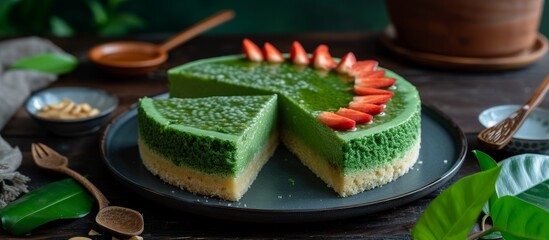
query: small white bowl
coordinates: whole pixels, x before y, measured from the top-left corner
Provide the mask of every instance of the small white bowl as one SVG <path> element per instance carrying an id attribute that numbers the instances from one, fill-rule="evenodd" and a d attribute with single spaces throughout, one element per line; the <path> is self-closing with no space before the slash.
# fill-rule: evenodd
<path id="1" fill-rule="evenodd" d="M 71 136 L 83 135 L 94 132 L 100 129 L 102 124 L 105 122 L 118 105 L 118 101 L 117 97 L 103 90 L 97 89 L 78 87 L 63 87 L 59 88 L 48 88 L 35 93 L 26 100 L 25 109 L 30 116 L 38 123 L 45 128 L 58 135 Z M 55 104 L 63 100 L 65 98 L 77 103 L 88 103 L 91 107 L 96 108 L 101 112 L 97 115 L 84 118 L 63 120 L 59 119 L 50 119 L 39 117 L 36 114 L 41 108 L 49 104 Z"/>
<path id="2" fill-rule="evenodd" d="M 515 134 L 509 144 L 504 148 L 508 151 L 518 153 L 536 153 L 549 154 L 549 111 L 541 108 L 536 108 L 529 116 Z M 487 128 L 492 126 L 505 119 L 522 106 L 516 105 L 503 105 L 501 106 L 497 106 L 484 110 L 479 116 L 479 120 L 482 125 Z"/>

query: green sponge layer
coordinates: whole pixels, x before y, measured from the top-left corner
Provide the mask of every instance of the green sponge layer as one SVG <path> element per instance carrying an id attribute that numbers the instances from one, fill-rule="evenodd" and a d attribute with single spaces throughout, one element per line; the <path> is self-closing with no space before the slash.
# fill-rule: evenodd
<path id="1" fill-rule="evenodd" d="M 186 166 L 203 172 L 227 176 L 236 176 L 243 169 L 259 150 L 267 144 L 268 139 L 276 130 L 276 122 L 277 98 L 275 94 L 268 96 L 249 96 L 215 97 L 188 99 L 171 98 L 167 99 L 157 99 L 143 98 L 138 108 L 139 134 L 140 139 L 153 151 L 180 166 Z"/>
<path id="2" fill-rule="evenodd" d="M 276 64 L 250 62 L 239 55 L 200 60 L 171 69 L 168 73 L 171 97 L 202 97 L 216 95 L 220 96 L 250 94 L 278 94 L 279 104 L 279 120 L 281 128 L 291 133 L 324 160 L 344 174 L 382 166 L 405 154 L 417 141 L 420 136 L 420 119 L 421 105 L 418 93 L 414 86 L 390 70 L 386 70 L 386 76 L 397 79 L 396 85 L 390 89 L 395 95 L 387 104 L 383 115 L 375 116 L 372 123 L 357 125 L 356 131 L 335 131 L 327 127 L 315 118 L 322 111 L 335 111 L 352 101 L 354 94 L 351 90 L 354 83 L 349 77 L 338 74 L 333 71 L 325 72 L 308 67 L 294 65 L 287 62 Z"/>

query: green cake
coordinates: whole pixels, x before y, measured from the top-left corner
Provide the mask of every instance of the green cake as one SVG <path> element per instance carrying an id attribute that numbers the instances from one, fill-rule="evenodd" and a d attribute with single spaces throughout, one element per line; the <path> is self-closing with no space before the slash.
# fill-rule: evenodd
<path id="1" fill-rule="evenodd" d="M 272 155 L 278 143 L 277 118 L 277 96 L 272 94 L 267 96 L 247 96 L 215 97 L 184 99 L 175 98 L 165 99 L 157 99 L 143 98 L 138 108 L 139 134 L 139 148 L 143 162 L 147 169 L 168 183 L 184 188 L 194 193 L 219 197 L 225 199 L 235 201 L 241 198 L 255 178 L 260 169 Z"/>
<path id="2" fill-rule="evenodd" d="M 206 99 L 213 96 L 252 96 L 277 95 L 277 130 L 281 142 L 300 159 L 302 163 L 310 169 L 340 196 L 347 197 L 386 184 L 405 174 L 413 165 L 419 156 L 420 142 L 421 102 L 416 88 L 400 76 L 387 69 L 378 68 L 376 60 L 356 62 L 352 53 L 352 62 L 346 54 L 336 65 L 329 54 L 326 46 L 319 46 L 310 59 L 303 50 L 292 48 L 289 61 L 271 45 L 265 45 L 265 54 L 258 53 L 257 47 L 251 49 L 244 40 L 245 55 L 223 56 L 191 62 L 169 70 L 168 75 L 170 96 L 174 98 L 195 99 Z M 223 154 L 223 150 L 186 143 L 184 147 L 186 152 L 202 152 L 212 156 Z M 170 151 L 170 147 L 164 143 L 157 143 L 158 155 Z M 204 171 L 208 168 L 197 168 L 189 164 L 182 164 L 176 161 L 177 167 Z M 168 170 L 149 166 L 149 170 L 161 176 Z M 210 141 L 208 133 L 197 136 L 198 141 Z M 146 133 L 140 129 L 140 138 L 144 139 L 146 134 L 155 135 L 157 130 Z M 256 145 L 252 139 L 238 147 L 244 148 L 248 145 Z M 149 143 L 140 140 L 141 146 L 147 148 Z M 149 124 L 140 119 L 140 127 Z M 212 174 L 224 176 L 224 172 L 219 171 Z M 201 160 L 197 159 L 188 159 L 189 163 Z M 229 201 L 236 198 L 221 197 Z M 380 111 L 370 111 L 373 106 Z M 273 129 L 269 124 L 263 128 Z M 173 157 L 187 154 L 182 152 Z M 220 196 L 215 194 L 204 193 L 208 195 Z M 357 111 L 364 116 L 356 115 Z M 223 184 L 216 187 L 223 188 Z"/>

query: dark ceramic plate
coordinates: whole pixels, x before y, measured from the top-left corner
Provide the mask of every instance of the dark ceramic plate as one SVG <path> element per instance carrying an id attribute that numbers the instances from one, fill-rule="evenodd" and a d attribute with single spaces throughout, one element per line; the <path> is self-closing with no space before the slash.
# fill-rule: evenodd
<path id="1" fill-rule="evenodd" d="M 137 145 L 137 113 L 135 108 L 118 117 L 105 131 L 102 143 L 103 156 L 109 169 L 122 183 L 152 201 L 181 210 L 212 217 L 244 221 L 281 222 L 320 221 L 344 218 L 367 214 L 387 209 L 413 201 L 435 190 L 451 178 L 459 169 L 466 153 L 466 139 L 458 127 L 448 118 L 434 109 L 424 105 L 422 112 L 422 146 L 418 161 L 408 173 L 389 184 L 354 196 L 343 198 L 339 197 L 318 178 L 299 162 L 297 158 L 281 145 L 270 160 L 263 168 L 249 190 L 239 202 L 230 202 L 208 197 L 195 195 L 165 183 L 150 173 L 141 163 Z"/>

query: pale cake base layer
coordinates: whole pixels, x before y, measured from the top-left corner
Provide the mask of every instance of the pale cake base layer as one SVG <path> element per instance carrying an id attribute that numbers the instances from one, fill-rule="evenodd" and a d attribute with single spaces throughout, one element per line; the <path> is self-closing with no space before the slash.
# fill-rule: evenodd
<path id="1" fill-rule="evenodd" d="M 332 188 L 342 197 L 350 196 L 388 183 L 407 173 L 410 168 L 414 165 L 419 155 L 420 143 L 420 137 L 408 152 L 407 152 L 400 158 L 392 160 L 384 166 L 373 169 L 369 169 L 346 175 L 341 174 L 340 171 L 330 164 L 309 148 L 298 138 L 284 130 L 281 137 L 284 144 L 295 154 L 301 159 L 302 163 L 306 166 Z"/>
<path id="2" fill-rule="evenodd" d="M 163 181 L 189 191 L 193 193 L 220 198 L 231 201 L 238 201 L 248 189 L 257 176 L 258 173 L 268 160 L 273 154 L 278 144 L 278 138 L 277 134 L 272 134 L 269 139 L 268 144 L 262 148 L 262 149 L 241 173 L 235 177 L 218 176 L 206 173 L 190 168 L 183 166 L 177 166 L 171 161 L 151 151 L 148 146 L 138 139 L 139 150 L 143 163 L 148 170 L 155 175 L 159 176 Z"/>

